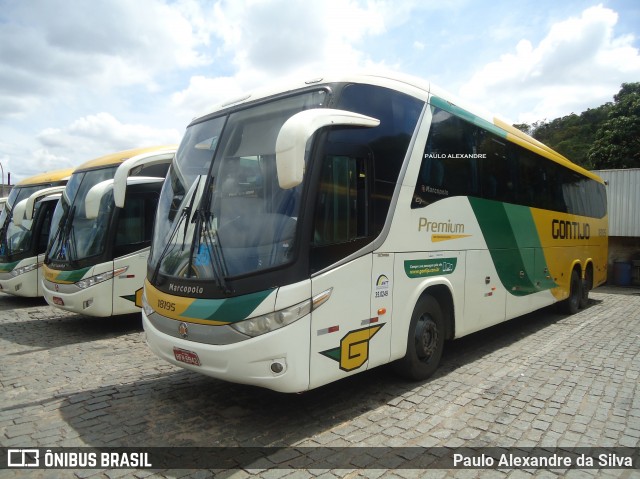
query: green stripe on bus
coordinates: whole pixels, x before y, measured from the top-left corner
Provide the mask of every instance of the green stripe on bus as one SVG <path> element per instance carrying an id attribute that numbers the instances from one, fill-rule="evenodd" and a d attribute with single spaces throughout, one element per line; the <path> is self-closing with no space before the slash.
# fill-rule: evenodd
<path id="1" fill-rule="evenodd" d="M 275 290 L 272 289 L 267 290 L 235 297 L 223 299 L 196 299 L 182 314 L 182 316 L 191 318 L 232 323 L 247 319 L 252 312 Z"/>
<path id="2" fill-rule="evenodd" d="M 0 263 L 0 272 L 8 272 L 12 271 L 19 262 L 20 261 L 14 261 L 16 262 L 6 263 Z"/>
<path id="3" fill-rule="evenodd" d="M 516 296 L 523 296 L 555 287 L 555 283 L 546 276 L 547 267 L 539 237 L 530 208 L 523 206 L 509 204 L 477 198 L 469 197 L 469 201 L 480 226 L 501 282 L 507 291 Z"/>
<path id="4" fill-rule="evenodd" d="M 91 267 L 87 267 L 78 270 L 66 271 L 60 271 L 56 276 L 54 282 L 60 282 L 73 283 L 77 282 L 83 278 L 86 273 Z"/>
<path id="5" fill-rule="evenodd" d="M 428 102 L 432 105 L 455 115 L 461 118 L 502 138 L 507 138 L 507 132 L 492 123 L 477 116 L 451 103 L 436 96 L 431 96 Z"/>

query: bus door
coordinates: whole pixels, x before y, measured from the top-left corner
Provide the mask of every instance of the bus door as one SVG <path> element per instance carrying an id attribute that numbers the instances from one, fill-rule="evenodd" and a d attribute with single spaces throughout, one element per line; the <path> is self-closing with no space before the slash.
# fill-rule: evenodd
<path id="1" fill-rule="evenodd" d="M 115 230 L 113 266 L 115 273 L 113 284 L 113 314 L 122 314 L 138 311 L 140 294 L 136 290 L 141 289 L 142 281 L 146 274 L 146 268 L 153 228 L 153 223 L 157 206 L 159 191 L 135 191 L 131 185 L 127 191 L 125 204 L 118 212 L 117 224 Z"/>
<path id="2" fill-rule="evenodd" d="M 328 148 L 321 166 L 319 185 L 315 206 L 312 244 L 310 252 L 311 269 L 320 273 L 312 277 L 312 291 L 313 297 L 331 289 L 331 296 L 324 304 L 313 311 L 311 321 L 310 388 L 368 369 L 370 360 L 377 365 L 389 360 L 390 327 L 384 328 L 377 313 L 379 302 L 371 300 L 376 292 L 385 290 L 390 297 L 391 256 L 379 257 L 375 254 L 368 253 L 358 257 L 356 252 L 371 242 L 375 233 L 372 228 L 372 164 L 370 152 L 362 146 L 336 143 Z M 381 289 L 377 290 L 375 284 L 379 280 Z"/>
<path id="3" fill-rule="evenodd" d="M 54 212 L 59 200 L 59 195 L 46 197 L 38 203 L 37 210 L 38 210 L 34 216 L 36 227 L 34 228 L 36 253 L 37 257 L 37 264 L 42 265 L 44 261 L 48 244 L 49 234 L 52 220 Z M 37 292 L 38 296 L 42 296 L 42 280 L 44 279 L 43 268 L 37 267 Z"/>

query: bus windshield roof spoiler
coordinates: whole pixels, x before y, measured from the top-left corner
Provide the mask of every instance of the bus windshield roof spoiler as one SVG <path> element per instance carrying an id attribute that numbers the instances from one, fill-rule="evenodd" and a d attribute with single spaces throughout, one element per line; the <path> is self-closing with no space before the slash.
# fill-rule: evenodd
<path id="1" fill-rule="evenodd" d="M 173 160 L 176 150 L 174 149 L 168 149 L 166 150 L 156 151 L 135 156 L 124 161 L 118 168 L 115 173 L 113 181 L 114 199 L 116 207 L 121 208 L 124 206 L 127 182 L 127 178 L 133 170 L 139 167 L 148 166 L 159 164 L 169 163 Z"/>
<path id="2" fill-rule="evenodd" d="M 319 129 L 326 126 L 334 126 L 375 127 L 379 125 L 380 120 L 353 112 L 343 110 L 319 108 L 306 110 L 295 114 L 286 121 L 281 128 L 276 141 L 276 163 L 279 186 L 283 189 L 292 189 L 301 183 L 304 175 L 305 163 L 305 152 L 307 141 Z"/>
<path id="3" fill-rule="evenodd" d="M 16 204 L 13 213 L 13 221 L 17 226 L 21 226 L 24 220 L 30 220 L 33 218 L 34 206 L 35 202 L 40 199 L 47 196 L 63 192 L 66 186 L 56 186 L 54 187 L 44 188 L 35 192 L 25 199 Z"/>

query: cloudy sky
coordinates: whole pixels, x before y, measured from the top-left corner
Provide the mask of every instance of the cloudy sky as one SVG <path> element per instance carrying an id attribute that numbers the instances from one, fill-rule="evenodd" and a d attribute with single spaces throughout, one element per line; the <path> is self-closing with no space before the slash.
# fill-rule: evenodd
<path id="1" fill-rule="evenodd" d="M 223 100 L 289 76 L 316 77 L 327 71 L 360 69 L 393 70 L 422 77 L 512 122 L 532 122 L 577 113 L 610 101 L 622 83 L 640 81 L 640 3 L 636 0 L 541 0 L 516 2 L 500 0 L 39 0 L 0 0 L 0 161 L 5 177 L 10 171 L 12 183 L 44 171 L 73 166 L 99 156 L 132 147 L 179 142 L 189 120 Z"/>

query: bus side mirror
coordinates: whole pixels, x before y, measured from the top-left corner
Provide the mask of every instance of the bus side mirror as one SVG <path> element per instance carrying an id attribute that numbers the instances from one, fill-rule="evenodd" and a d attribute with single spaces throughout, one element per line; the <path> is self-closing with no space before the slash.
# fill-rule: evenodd
<path id="1" fill-rule="evenodd" d="M 85 216 L 89 219 L 93 219 L 97 218 L 99 212 L 99 208 L 103 197 L 114 187 L 114 179 L 108 179 L 94 185 L 87 193 L 85 200 Z"/>
<path id="2" fill-rule="evenodd" d="M 25 220 L 30 220 L 33 218 L 34 208 L 35 203 L 40 199 L 50 195 L 63 192 L 65 190 L 65 186 L 55 186 L 42 189 L 30 195 L 26 200 L 24 215 Z"/>
<path id="3" fill-rule="evenodd" d="M 12 212 L 12 219 L 15 225 L 19 227 L 22 225 L 26 210 L 27 200 L 26 198 L 14 205 Z"/>
<path id="4" fill-rule="evenodd" d="M 164 150 L 141 154 L 128 159 L 121 163 L 114 175 L 114 181 L 113 185 L 114 193 L 114 202 L 116 207 L 120 208 L 124 207 L 126 191 L 128 177 L 134 169 L 160 164 L 171 163 L 177 150 L 173 149 Z"/>
<path id="5" fill-rule="evenodd" d="M 359 127 L 376 127 L 381 122 L 377 119 L 349 111 L 322 108 L 302 111 L 289 118 L 281 128 L 276 141 L 276 163 L 279 186 L 283 189 L 290 189 L 299 185 L 303 181 L 305 162 L 305 150 L 307 141 L 318 129 L 327 126 L 341 125 Z"/>

